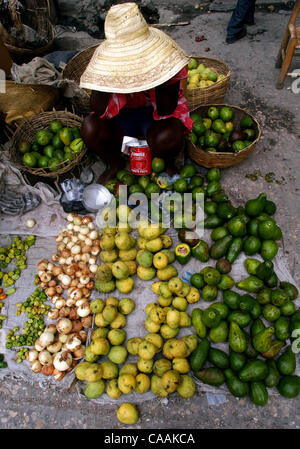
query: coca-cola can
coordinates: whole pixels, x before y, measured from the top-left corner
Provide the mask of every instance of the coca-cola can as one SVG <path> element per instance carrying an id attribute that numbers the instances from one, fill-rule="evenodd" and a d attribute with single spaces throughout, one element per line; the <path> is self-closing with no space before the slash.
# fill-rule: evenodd
<path id="1" fill-rule="evenodd" d="M 132 174 L 139 175 L 146 175 L 151 174 L 152 170 L 152 157 L 150 148 L 146 145 L 140 146 L 130 146 L 130 170 Z"/>

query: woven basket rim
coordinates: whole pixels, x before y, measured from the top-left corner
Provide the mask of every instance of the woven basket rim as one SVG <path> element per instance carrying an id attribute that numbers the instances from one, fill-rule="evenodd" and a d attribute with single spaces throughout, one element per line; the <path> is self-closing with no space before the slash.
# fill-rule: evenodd
<path id="1" fill-rule="evenodd" d="M 49 177 L 53 178 L 69 171 L 82 160 L 87 151 L 86 145 L 83 149 L 72 161 L 68 162 L 63 161 L 59 164 L 60 168 L 56 171 L 48 172 L 43 167 L 29 167 L 21 163 L 18 159 L 19 155 L 17 151 L 17 147 L 23 132 L 29 128 L 32 122 L 40 121 L 42 123 L 48 123 L 55 118 L 60 120 L 64 124 L 68 119 L 72 119 L 80 125 L 83 118 L 66 110 L 60 111 L 53 110 L 53 111 L 42 112 L 31 117 L 18 126 L 11 139 L 10 144 L 10 158 L 14 165 L 21 170 L 38 176 Z M 37 129 L 33 129 L 32 135 L 36 133 Z"/>
<path id="2" fill-rule="evenodd" d="M 77 59 L 81 59 L 79 58 L 88 51 L 89 51 L 94 48 L 96 49 L 103 40 L 99 40 L 99 43 L 88 47 L 82 50 L 73 56 L 68 62 L 62 72 L 62 77 L 63 79 L 67 79 L 65 76 L 65 74 L 69 68 Z"/>
<path id="3" fill-rule="evenodd" d="M 22 54 L 22 53 L 27 55 L 32 54 L 38 54 L 47 51 L 52 45 L 54 41 L 55 35 L 55 29 L 50 20 L 50 18 L 47 22 L 49 26 L 50 37 L 48 43 L 42 47 L 38 47 L 34 49 L 24 47 L 17 47 L 8 43 L 4 41 L 4 44 L 10 52 L 18 53 Z"/>
<path id="4" fill-rule="evenodd" d="M 233 152 L 224 152 L 218 151 L 211 154 L 199 148 L 199 147 L 189 140 L 189 142 L 200 154 L 203 153 L 208 157 L 212 157 L 217 158 L 221 156 L 229 158 L 235 157 L 233 158 L 239 157 L 243 152 L 251 150 L 252 151 L 260 139 L 261 135 L 261 127 L 258 121 L 254 115 L 247 110 L 238 106 L 230 105 L 224 103 L 222 104 L 210 104 L 199 106 L 193 110 L 193 112 L 197 109 L 204 108 L 208 108 L 212 106 L 220 107 L 224 107 L 224 106 L 232 108 L 243 112 L 252 118 L 256 125 L 257 126 L 258 134 L 255 140 L 248 146 L 242 150 L 235 153 Z"/>

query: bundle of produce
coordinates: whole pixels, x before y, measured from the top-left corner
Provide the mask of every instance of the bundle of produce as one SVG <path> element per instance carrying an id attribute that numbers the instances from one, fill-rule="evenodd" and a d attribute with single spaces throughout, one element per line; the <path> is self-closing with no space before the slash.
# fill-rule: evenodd
<path id="1" fill-rule="evenodd" d="M 188 89 L 203 88 L 210 86 L 219 81 L 225 79 L 225 75 L 221 74 L 220 75 L 210 68 L 206 66 L 202 63 L 198 64 L 197 59 L 191 58 L 188 65 L 188 76 L 187 87 Z"/>

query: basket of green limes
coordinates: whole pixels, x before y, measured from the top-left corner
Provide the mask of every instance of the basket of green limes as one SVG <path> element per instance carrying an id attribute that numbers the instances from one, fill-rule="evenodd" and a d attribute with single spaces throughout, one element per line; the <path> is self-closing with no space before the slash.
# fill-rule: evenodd
<path id="1" fill-rule="evenodd" d="M 83 158 L 86 152 L 86 148 L 80 134 L 80 130 L 82 119 L 76 115 L 66 111 L 54 111 L 39 114 L 31 118 L 20 126 L 15 132 L 11 140 L 10 151 L 11 159 L 15 166 L 23 171 L 37 176 L 55 178 L 69 171 L 77 165 Z"/>

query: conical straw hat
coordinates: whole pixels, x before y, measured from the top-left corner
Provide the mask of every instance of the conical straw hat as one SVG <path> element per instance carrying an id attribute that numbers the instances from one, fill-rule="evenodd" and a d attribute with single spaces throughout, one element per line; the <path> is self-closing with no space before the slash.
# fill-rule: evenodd
<path id="1" fill-rule="evenodd" d="M 129 93 L 144 91 L 162 84 L 177 74 L 182 68 L 188 64 L 189 59 L 183 50 L 168 36 L 164 32 L 148 26 L 139 9 L 135 3 L 123 3 L 111 7 L 107 14 L 105 22 L 105 32 L 106 40 L 97 48 L 80 80 L 80 87 L 104 92 Z"/>

